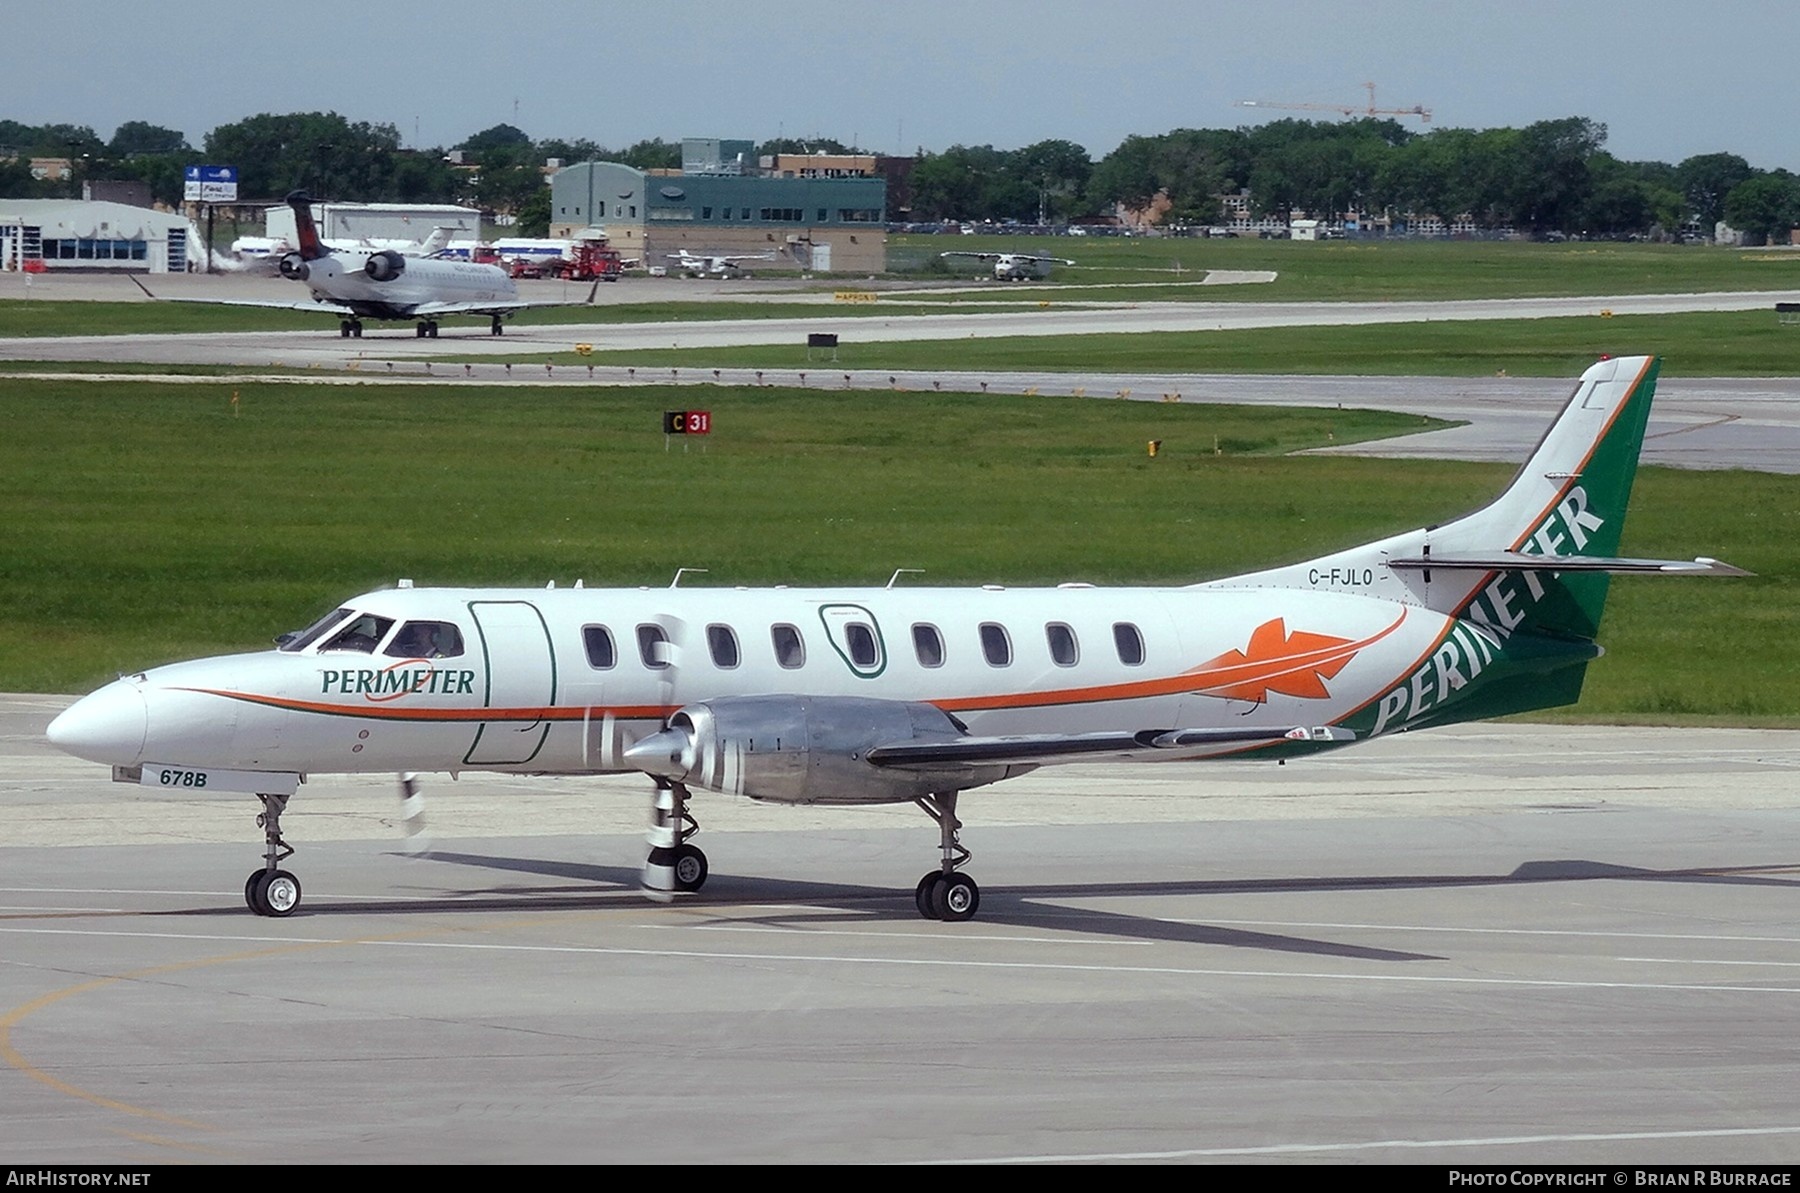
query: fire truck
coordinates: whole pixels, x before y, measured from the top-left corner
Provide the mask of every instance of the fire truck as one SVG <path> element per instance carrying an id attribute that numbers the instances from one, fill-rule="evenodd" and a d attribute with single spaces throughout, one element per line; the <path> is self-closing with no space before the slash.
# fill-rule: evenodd
<path id="1" fill-rule="evenodd" d="M 576 240 L 565 256 L 542 262 L 544 276 L 574 281 L 602 280 L 609 282 L 617 282 L 623 273 L 623 260 L 619 252 L 606 246 L 604 240 Z"/>

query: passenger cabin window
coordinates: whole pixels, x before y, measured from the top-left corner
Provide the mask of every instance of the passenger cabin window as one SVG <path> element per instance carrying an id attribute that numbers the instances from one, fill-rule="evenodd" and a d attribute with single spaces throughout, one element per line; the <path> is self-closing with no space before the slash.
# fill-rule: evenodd
<path id="1" fill-rule="evenodd" d="M 1071 627 L 1063 623 L 1051 623 L 1046 626 L 1046 636 L 1052 660 L 1059 667 L 1072 667 L 1078 662 L 1079 652 L 1076 636 Z"/>
<path id="2" fill-rule="evenodd" d="M 617 664 L 617 655 L 615 643 L 609 628 L 603 625 L 590 625 L 584 627 L 582 632 L 586 654 L 591 667 L 604 670 L 614 668 Z"/>
<path id="3" fill-rule="evenodd" d="M 381 617 L 371 614 L 362 614 L 352 618 L 343 628 L 339 630 L 321 647 L 321 651 L 347 651 L 365 653 L 372 653 L 394 624 L 393 619 Z"/>
<path id="4" fill-rule="evenodd" d="M 943 666 L 945 659 L 945 651 L 943 639 L 938 627 L 924 623 L 913 624 L 912 631 L 916 657 L 920 665 L 927 668 L 937 668 Z"/>
<path id="5" fill-rule="evenodd" d="M 348 608 L 338 608 L 328 613 L 303 630 L 284 633 L 275 640 L 279 650 L 290 652 L 303 650 L 351 614 L 352 610 Z"/>
<path id="6" fill-rule="evenodd" d="M 645 667 L 655 670 L 665 669 L 669 666 L 668 655 L 668 636 L 659 625 L 646 623 L 638 626 L 636 632 L 640 656 Z"/>
<path id="7" fill-rule="evenodd" d="M 989 664 L 996 667 L 1004 667 L 1010 665 L 1012 658 L 1012 650 L 1010 640 L 1005 629 L 997 623 L 981 623 L 980 630 L 980 639 L 984 656 Z"/>
<path id="8" fill-rule="evenodd" d="M 457 657 L 464 653 L 463 639 L 457 627 L 453 623 L 434 621 L 410 621 L 405 623 L 384 651 L 385 655 L 403 658 L 423 658 L 427 659 Z"/>
<path id="9" fill-rule="evenodd" d="M 877 665 L 879 658 L 879 647 L 872 627 L 864 622 L 849 622 L 844 625 L 845 643 L 849 651 L 851 661 L 854 666 L 861 668 L 871 668 Z"/>
<path id="10" fill-rule="evenodd" d="M 778 624 L 771 627 L 771 638 L 776 660 L 779 666 L 785 669 L 797 669 L 803 666 L 805 661 L 804 643 L 798 628 L 790 624 Z"/>
<path id="11" fill-rule="evenodd" d="M 740 662 L 739 643 L 734 631 L 728 626 L 721 624 L 708 625 L 706 632 L 708 645 L 714 665 L 721 669 L 736 669 Z"/>
<path id="12" fill-rule="evenodd" d="M 1145 646 L 1140 630 L 1134 624 L 1121 622 L 1114 625 L 1113 630 L 1116 648 L 1120 662 L 1130 666 L 1142 665 L 1145 659 Z"/>

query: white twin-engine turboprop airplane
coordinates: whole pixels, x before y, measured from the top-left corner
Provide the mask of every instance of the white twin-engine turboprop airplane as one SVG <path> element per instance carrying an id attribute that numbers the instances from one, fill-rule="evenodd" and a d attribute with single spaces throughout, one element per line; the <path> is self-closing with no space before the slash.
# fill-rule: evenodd
<path id="1" fill-rule="evenodd" d="M 1048 278 L 1054 266 L 1058 264 L 1073 266 L 1076 262 L 1069 259 L 1014 253 L 959 251 L 949 251 L 939 254 L 943 257 L 969 257 L 993 263 L 993 276 L 998 280 L 1024 281 Z"/>
<path id="2" fill-rule="evenodd" d="M 397 250 L 356 250 L 327 246 L 319 237 L 307 193 L 294 191 L 286 200 L 294 210 L 299 247 L 278 259 L 277 268 L 282 277 L 306 283 L 312 294 L 312 303 L 188 298 L 169 300 L 310 311 L 330 310 L 340 315 L 340 336 L 362 337 L 364 319 L 416 322 L 416 336 L 437 338 L 440 318 L 453 315 L 488 316 L 492 335 L 503 335 L 503 319 L 529 308 L 585 305 L 592 302 L 598 287 L 597 282 L 584 302 L 530 302 L 521 300 L 512 278 L 498 266 L 410 255 Z"/>
<path id="3" fill-rule="evenodd" d="M 928 918 L 968 920 L 979 906 L 956 811 L 961 792 L 1058 762 L 1287 758 L 1395 732 L 1573 702 L 1595 644 L 1610 573 L 1745 574 L 1714 560 L 1667 561 L 1614 558 L 1654 388 L 1654 360 L 1609 358 L 1589 369 L 1528 463 L 1495 503 L 1459 519 L 1270 571 L 1187 586 L 934 589 L 433 589 L 408 586 L 359 596 L 267 651 L 162 666 L 124 677 L 72 705 L 47 730 L 52 743 L 142 785 L 250 793 L 262 800 L 267 856 L 245 885 L 248 904 L 261 915 L 289 915 L 300 901 L 300 883 L 284 869 L 280 816 L 305 775 L 359 772 L 647 773 L 657 786 L 645 885 L 651 891 L 698 890 L 708 873 L 687 805 L 694 788 L 792 805 L 915 803 L 939 823 L 941 861 L 916 885 L 917 908 Z"/>

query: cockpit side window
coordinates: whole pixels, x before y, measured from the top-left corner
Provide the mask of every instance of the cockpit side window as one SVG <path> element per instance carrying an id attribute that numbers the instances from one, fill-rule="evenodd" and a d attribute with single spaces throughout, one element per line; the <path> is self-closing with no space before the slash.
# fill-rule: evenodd
<path id="1" fill-rule="evenodd" d="M 296 652 L 304 649 L 351 614 L 352 610 L 348 608 L 338 608 L 328 613 L 303 630 L 284 633 L 275 640 L 281 651 Z"/>
<path id="2" fill-rule="evenodd" d="M 405 623 L 384 651 L 385 655 L 406 658 L 444 658 L 461 656 L 464 652 L 463 640 L 459 630 L 453 623 L 434 621 L 410 621 Z"/>
<path id="3" fill-rule="evenodd" d="M 394 620 L 369 613 L 364 613 L 353 617 L 321 646 L 321 652 L 338 651 L 372 653 L 394 624 Z"/>

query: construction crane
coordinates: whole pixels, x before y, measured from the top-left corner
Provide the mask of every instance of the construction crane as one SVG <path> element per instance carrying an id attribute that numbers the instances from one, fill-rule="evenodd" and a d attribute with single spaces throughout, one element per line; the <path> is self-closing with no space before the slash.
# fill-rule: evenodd
<path id="1" fill-rule="evenodd" d="M 1332 111 L 1348 116 L 1361 115 L 1373 118 L 1377 116 L 1416 116 L 1425 124 L 1431 123 L 1431 111 L 1423 106 L 1416 105 L 1410 108 L 1381 108 L 1376 106 L 1375 83 L 1367 82 L 1362 85 L 1367 89 L 1369 97 L 1367 107 L 1334 104 L 1285 102 L 1246 100 L 1238 102 L 1235 106 L 1299 110 Z"/>

